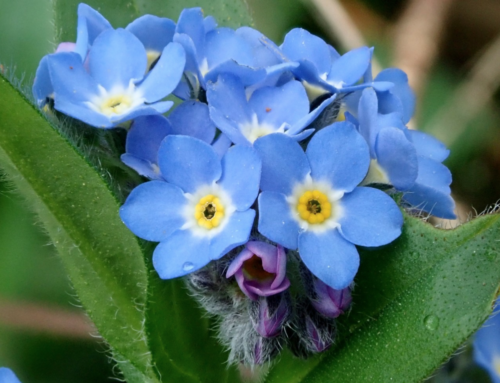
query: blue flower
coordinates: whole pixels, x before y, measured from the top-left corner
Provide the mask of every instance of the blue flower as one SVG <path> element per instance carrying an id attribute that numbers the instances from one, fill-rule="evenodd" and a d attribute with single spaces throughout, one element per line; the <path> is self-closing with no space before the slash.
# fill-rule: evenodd
<path id="1" fill-rule="evenodd" d="M 198 139 L 186 136 L 167 136 L 160 146 L 158 157 L 160 171 L 165 181 L 151 181 L 140 185 L 133 190 L 120 210 L 121 219 L 136 235 L 150 241 L 161 242 L 154 251 L 153 264 L 162 279 L 166 279 L 178 277 L 198 270 L 212 260 L 218 259 L 234 248 L 247 242 L 254 221 L 255 211 L 250 209 L 258 193 L 261 170 L 261 161 L 253 148 L 242 146 L 235 146 L 229 149 L 221 160 L 210 145 Z"/>
<path id="2" fill-rule="evenodd" d="M 456 218 L 453 212 L 455 205 L 451 195 L 450 185 L 452 180 L 450 171 L 441 162 L 447 158 L 449 151 L 440 141 L 425 133 L 407 129 L 404 122 L 407 118 L 405 114 L 410 106 L 404 107 L 402 102 L 394 102 L 398 98 L 394 95 L 392 104 L 394 108 L 388 108 L 389 103 L 380 108 L 380 96 L 384 100 L 385 96 L 371 88 L 366 88 L 361 93 L 357 114 L 359 121 L 346 112 L 347 120 L 357 125 L 359 131 L 369 145 L 371 160 L 369 171 L 362 184 L 366 185 L 376 183 L 392 185 L 396 190 L 405 192 L 402 199 L 413 208 L 430 213 L 441 218 Z M 392 112 L 385 114 L 380 113 L 382 108 Z M 400 86 L 395 86 L 397 92 Z M 399 93 L 405 94 L 404 90 Z"/>
<path id="3" fill-rule="evenodd" d="M 198 97 L 200 88 L 206 89 L 208 81 L 216 81 L 220 73 L 229 73 L 238 77 L 245 87 L 264 81 L 266 77 L 276 75 L 296 65 L 292 63 L 282 63 L 272 50 L 267 47 L 267 39 L 260 32 L 248 27 L 243 27 L 235 30 L 228 28 L 216 28 L 215 20 L 210 17 L 204 18 L 202 10 L 198 8 L 190 8 L 182 11 L 177 24 L 174 40 L 182 44 L 186 52 L 187 58 L 185 78 L 174 93 L 183 100 L 193 96 Z"/>
<path id="4" fill-rule="evenodd" d="M 55 109 L 95 127 L 108 128 L 141 115 L 148 115 L 166 112 L 171 106 L 173 102 L 157 102 L 173 91 L 179 82 L 185 64 L 185 55 L 182 47 L 176 43 L 171 43 L 165 47 L 160 58 L 154 68 L 145 75 L 147 67 L 147 55 L 143 44 L 131 33 L 122 29 L 108 29 L 98 36 L 89 51 L 88 66 L 83 64 L 78 53 L 60 53 L 48 56 L 48 65 L 54 92 Z"/>
<path id="5" fill-rule="evenodd" d="M 265 87 L 255 90 L 248 99 L 243 85 L 239 79 L 231 75 L 220 75 L 217 82 L 209 84 L 207 94 L 210 110 L 210 116 L 217 126 L 233 143 L 251 146 L 258 137 L 277 132 L 286 134 L 298 141 L 303 139 L 312 134 L 313 130 L 303 130 L 329 105 L 333 102 L 335 96 L 330 97 L 310 113 L 309 101 L 305 90 L 300 82 L 293 80 L 280 87 Z"/>
<path id="6" fill-rule="evenodd" d="M 474 346 L 474 360 L 488 371 L 489 374 L 493 383 L 500 383 L 500 325 L 499 306 L 500 301 L 498 298 L 495 305 L 497 305 L 491 317 L 484 323 L 483 327 L 479 329 L 475 335 L 473 346 Z"/>
<path id="7" fill-rule="evenodd" d="M 215 134 L 215 126 L 210 119 L 207 105 L 196 101 L 190 101 L 188 100 L 179 105 L 167 118 L 161 115 L 140 116 L 134 120 L 127 135 L 126 144 L 126 152 L 121 156 L 121 160 L 128 166 L 136 170 L 139 174 L 151 179 L 162 179 L 158 163 L 158 150 L 163 139 L 168 135 L 185 135 L 197 138 L 209 144 L 213 141 Z"/>
<path id="8" fill-rule="evenodd" d="M 359 131 L 369 145 L 371 161 L 369 172 L 362 184 L 379 183 L 392 185 L 398 190 L 407 190 L 414 185 L 418 172 L 417 152 L 411 140 L 409 131 L 404 124 L 399 113 L 380 114 L 377 95 L 373 88 L 366 88 L 362 92 L 358 107 Z"/>
<path id="9" fill-rule="evenodd" d="M 0 383 L 21 383 L 12 370 L 9 369 L 1 366 L 0 371 Z"/>
<path id="10" fill-rule="evenodd" d="M 167 45 L 173 41 L 173 36 L 175 28 L 175 24 L 172 20 L 149 15 L 145 15 L 131 22 L 126 28 L 126 30 L 136 36 L 143 45 L 146 52 L 147 63 L 146 70 L 149 71 L 159 58 Z M 113 29 L 110 23 L 98 12 L 86 4 L 79 4 L 78 9 L 78 14 L 77 37 L 76 43 L 61 43 L 55 53 L 56 54 L 63 52 L 73 52 L 78 54 L 86 69 L 89 64 L 89 53 L 95 41 L 103 32 Z M 33 94 L 39 106 L 44 107 L 48 100 L 54 96 L 54 90 L 53 81 L 51 76 L 49 63 L 52 55 L 46 55 L 41 61 L 37 70 L 33 87 Z"/>
<path id="11" fill-rule="evenodd" d="M 359 85 L 355 85 L 371 68 L 370 62 L 373 51 L 367 47 L 362 47 L 348 52 L 341 57 L 333 47 L 327 44 L 320 38 L 303 29 L 297 28 L 291 30 L 285 37 L 281 50 L 288 60 L 299 63 L 299 66 L 292 70 L 296 77 L 303 82 L 308 92 L 311 101 L 326 93 L 349 92 L 361 88 L 372 86 L 385 91 L 394 85 L 389 82 L 382 81 L 368 82 Z"/>
<path id="12" fill-rule="evenodd" d="M 345 288 L 352 282 L 359 265 L 359 256 L 355 246 L 379 246 L 389 243 L 400 235 L 403 217 L 395 202 L 382 191 L 367 187 L 356 187 L 366 175 L 370 162 L 369 151 L 365 141 L 349 122 L 339 122 L 321 130 L 314 135 L 305 154 L 297 142 L 283 134 L 273 134 L 258 139 L 254 145 L 262 159 L 261 193 L 259 197 L 259 232 L 271 240 L 289 249 L 298 249 L 303 262 L 314 275 L 331 287 L 338 290 Z"/>

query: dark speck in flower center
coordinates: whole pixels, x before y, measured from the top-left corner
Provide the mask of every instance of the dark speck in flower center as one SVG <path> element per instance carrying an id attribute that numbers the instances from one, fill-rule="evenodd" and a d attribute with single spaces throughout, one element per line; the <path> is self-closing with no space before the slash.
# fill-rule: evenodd
<path id="1" fill-rule="evenodd" d="M 203 212 L 206 219 L 212 219 L 214 216 L 216 212 L 216 207 L 211 203 L 210 203 L 206 205 L 204 212 Z"/>
<path id="2" fill-rule="evenodd" d="M 321 212 L 321 205 L 318 201 L 313 199 L 314 200 L 309 200 L 307 203 L 307 209 L 310 213 L 315 214 L 317 214 Z"/>

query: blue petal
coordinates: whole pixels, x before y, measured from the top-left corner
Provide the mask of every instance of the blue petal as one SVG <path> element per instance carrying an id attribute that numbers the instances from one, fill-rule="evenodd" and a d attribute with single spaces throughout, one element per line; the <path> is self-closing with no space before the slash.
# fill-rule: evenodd
<path id="1" fill-rule="evenodd" d="M 300 228 L 296 220 L 292 217 L 291 208 L 284 195 L 280 193 L 264 191 L 260 194 L 258 200 L 259 212 L 258 227 L 258 231 L 263 235 L 272 241 L 277 243 L 289 249 L 295 250 L 298 246 L 298 237 Z"/>
<path id="2" fill-rule="evenodd" d="M 404 111 L 402 103 L 400 99 L 390 90 L 386 91 L 377 93 L 378 103 L 378 113 L 383 114 L 393 113 L 395 112 L 399 113 L 402 120 L 404 117 Z M 409 121 L 404 121 L 407 122 Z"/>
<path id="3" fill-rule="evenodd" d="M 9 369 L 1 366 L 0 371 L 0 383 L 21 383 L 12 370 Z"/>
<path id="4" fill-rule="evenodd" d="M 153 266 L 158 273 L 161 279 L 170 279 L 182 276 L 194 272 L 198 270 L 210 262 L 210 240 L 206 237 L 196 236 L 189 230 L 178 230 L 159 244 L 156 248 L 153 254 Z"/>
<path id="5" fill-rule="evenodd" d="M 387 173 L 391 183 L 397 190 L 408 190 L 414 183 L 418 174 L 418 162 L 416 149 L 412 143 L 408 141 L 405 135 L 400 129 L 390 127 L 381 130 L 377 137 L 376 146 L 376 154 L 378 163 Z"/>
<path id="6" fill-rule="evenodd" d="M 450 195 L 451 191 L 449 187 L 451 180 L 451 174 L 447 167 L 440 163 L 424 157 L 419 156 L 418 160 L 419 164 L 419 173 L 416 181 L 413 187 L 408 192 L 404 194 L 403 199 L 411 205 L 418 209 L 425 211 L 435 216 L 448 219 L 452 219 L 456 218 L 454 212 L 455 204 Z"/>
<path id="7" fill-rule="evenodd" d="M 385 193 L 377 189 L 366 187 L 358 187 L 351 192 L 344 195 L 340 202 L 342 209 L 342 215 L 339 221 L 341 226 L 340 232 L 346 240 L 357 245 L 373 247 L 388 244 L 401 235 L 401 228 L 403 224 L 403 217 L 401 212 L 394 200 Z"/>
<path id="8" fill-rule="evenodd" d="M 120 156 L 121 161 L 129 167 L 135 170 L 139 174 L 152 180 L 160 180 L 162 179 L 161 175 L 157 166 L 157 164 L 155 169 L 155 164 L 149 161 L 143 160 L 132 155 L 125 153 Z"/>
<path id="9" fill-rule="evenodd" d="M 352 191 L 363 179 L 366 175 L 370 164 L 370 158 L 366 142 L 351 123 L 345 121 L 335 123 L 328 127 L 321 130 L 314 135 L 307 148 L 306 153 L 312 170 L 311 174 L 314 180 L 319 181 L 321 180 L 328 181 L 335 190 L 341 190 L 347 192 Z"/>
<path id="10" fill-rule="evenodd" d="M 188 100 L 177 106 L 170 114 L 168 118 L 172 126 L 172 134 L 179 135 L 186 135 L 197 138 L 210 144 L 214 139 L 216 127 L 210 119 L 208 106 L 202 102 Z"/>
<path id="11" fill-rule="evenodd" d="M 229 149 L 222 159 L 222 176 L 218 183 L 230 196 L 232 201 L 236 205 L 237 210 L 241 211 L 249 209 L 256 199 L 259 189 L 259 184 L 261 173 L 261 161 L 256 151 L 250 147 L 236 145 Z"/>
<path id="12" fill-rule="evenodd" d="M 176 33 L 174 36 L 173 41 L 182 45 L 185 51 L 186 55 L 186 60 L 185 71 L 192 73 L 201 80 L 202 76 L 199 69 L 198 58 L 197 60 L 198 54 L 197 48 L 194 43 L 190 36 L 186 34 L 182 34 Z M 203 60 L 203 56 L 200 60 Z"/>
<path id="13" fill-rule="evenodd" d="M 252 47 L 253 53 L 253 64 L 257 67 L 268 67 L 282 63 L 274 52 L 279 52 L 279 48 L 270 40 L 260 32 L 252 28 L 246 26 L 237 29 L 235 34 L 241 37 Z"/>
<path id="14" fill-rule="evenodd" d="M 241 212 L 234 212 L 230 218 L 228 223 L 222 232 L 210 240 L 210 259 L 215 260 L 220 258 L 236 247 L 244 244 L 248 241 L 255 217 L 255 211 L 251 209 Z"/>
<path id="15" fill-rule="evenodd" d="M 86 32 L 88 37 L 88 42 L 89 46 L 93 45 L 94 41 L 101 33 L 107 29 L 112 29 L 112 27 L 108 20 L 104 18 L 101 14 L 94 9 L 83 3 L 78 4 L 78 9 L 77 13 L 79 17 L 79 24 L 80 22 L 80 17 L 83 17 L 85 21 Z M 80 27 L 80 25 L 77 26 Z"/>
<path id="16" fill-rule="evenodd" d="M 371 53 L 369 47 L 362 47 L 352 50 L 341 56 L 338 60 L 334 61 L 329 71 L 327 79 L 328 82 L 337 87 L 341 87 L 344 85 L 351 85 L 355 83 L 363 76 L 369 65 L 371 57 Z"/>
<path id="17" fill-rule="evenodd" d="M 139 86 L 138 89 L 144 93 L 144 97 L 147 102 L 154 102 L 159 100 L 171 93 L 177 86 L 183 73 L 185 64 L 185 52 L 181 45 L 177 43 L 170 43 L 164 48 L 159 60 L 154 67 L 148 74 L 144 80 Z"/>
<path id="18" fill-rule="evenodd" d="M 216 138 L 212 144 L 212 147 L 218 156 L 218 157 L 222 159 L 222 157 L 226 154 L 227 150 L 231 147 L 232 143 L 232 142 L 224 133 L 220 133 L 218 137 Z"/>
<path id="19" fill-rule="evenodd" d="M 376 140 L 380 127 L 377 123 L 378 103 L 376 92 L 371 88 L 367 88 L 362 91 L 359 101 L 359 107 L 357 108 L 359 123 L 359 132 L 364 137 L 370 148 L 370 153 L 373 158 L 375 157 L 375 146 Z"/>
<path id="20" fill-rule="evenodd" d="M 184 192 L 192 193 L 196 192 L 199 187 L 205 185 L 210 185 L 221 177 L 221 164 L 219 159 L 210 145 L 198 139 L 186 136 L 168 136 L 161 144 L 158 156 L 160 169 L 162 174 L 167 181 L 176 185 L 182 188 Z"/>
<path id="21" fill-rule="evenodd" d="M 63 53 L 54 54 L 47 56 L 50 75 L 54 89 L 56 106 L 59 98 L 70 103 L 78 103 L 82 105 L 93 97 L 99 94 L 97 83 L 94 80 L 84 69 L 81 58 L 77 53 L 69 52 L 61 52 Z"/>
<path id="22" fill-rule="evenodd" d="M 171 20 L 167 18 L 163 18 L 152 15 L 144 15 L 131 22 L 126 28 L 126 30 L 134 34 L 143 44 L 147 51 L 151 50 L 160 53 L 163 51 L 164 47 L 173 41 L 173 37 L 175 30 L 175 23 Z"/>
<path id="23" fill-rule="evenodd" d="M 309 270 L 318 278 L 323 282 L 334 289 L 339 290 L 343 289 L 350 285 L 354 278 L 359 267 L 359 255 L 354 245 L 343 238 L 336 229 L 320 233 L 316 233 L 309 231 L 302 232 L 299 236 L 299 251 L 301 258 Z"/>
<path id="24" fill-rule="evenodd" d="M 89 53 L 89 72 L 94 79 L 107 90 L 120 86 L 126 88 L 128 87 L 130 80 L 139 80 L 143 78 L 147 65 L 147 58 L 145 49 L 139 39 L 129 32 L 122 29 L 113 30 L 109 29 L 101 33 L 96 39 Z"/>
<path id="25" fill-rule="evenodd" d="M 53 88 L 49 70 L 48 56 L 44 56 L 41 60 L 37 68 L 34 82 L 32 90 L 34 97 L 39 107 L 43 107 L 46 103 L 49 96 L 51 96 L 54 91 Z"/>
<path id="26" fill-rule="evenodd" d="M 309 101 L 305 90 L 300 82 L 294 80 L 280 87 L 267 87 L 256 90 L 252 95 L 249 101 L 249 105 L 257 116 L 259 123 L 266 123 L 278 129 L 284 122 L 292 125 L 309 113 Z"/>
<path id="27" fill-rule="evenodd" d="M 308 60 L 316 68 L 316 76 L 329 72 L 331 63 L 331 54 L 328 45 L 320 38 L 303 29 L 296 28 L 288 32 L 281 47 L 281 49 L 288 59 L 294 61 Z"/>
<path id="28" fill-rule="evenodd" d="M 205 33 L 207 33 L 213 30 L 217 27 L 217 23 L 214 17 L 210 16 L 208 16 L 204 18 L 203 22 Z"/>
<path id="29" fill-rule="evenodd" d="M 238 78 L 244 86 L 249 86 L 264 81 L 267 75 L 267 72 L 265 68 L 256 68 L 246 65 L 242 65 L 232 59 L 221 63 L 211 68 L 209 72 L 205 75 L 204 80 L 207 82 L 213 82 L 217 81 L 217 78 L 225 74 L 230 74 Z"/>
<path id="30" fill-rule="evenodd" d="M 408 77 L 402 70 L 395 68 L 387 68 L 382 71 L 376 76 L 375 81 L 394 82 L 394 87 L 389 91 L 398 97 L 401 101 L 403 109 L 403 119 L 406 124 L 410 120 L 414 113 L 416 101 L 415 100 L 415 96 L 408 82 Z"/>
<path id="31" fill-rule="evenodd" d="M 127 227 L 136 235 L 144 239 L 157 242 L 165 240 L 185 223 L 185 219 L 182 214 L 187 200 L 179 187 L 162 181 L 151 181 L 142 184 L 132 190 L 125 203 L 120 209 L 120 217 Z"/>
<path id="32" fill-rule="evenodd" d="M 205 36 L 206 34 L 203 16 L 202 8 L 189 8 L 183 10 L 180 15 L 177 23 L 176 34 L 184 34 L 190 38 L 192 42 L 195 55 L 193 59 L 199 62 L 205 57 Z"/>
<path id="33" fill-rule="evenodd" d="M 295 185 L 303 182 L 305 178 L 310 172 L 310 167 L 305 154 L 299 144 L 291 138 L 283 134 L 275 133 L 260 138 L 255 141 L 254 146 L 262 160 L 261 191 L 273 191 L 287 195 L 291 195 Z"/>
<path id="34" fill-rule="evenodd" d="M 172 128 L 168 120 L 163 115 L 152 115 L 150 116 L 142 116 L 137 118 L 133 121 L 132 126 L 127 135 L 126 142 L 126 152 L 140 159 L 148 161 L 152 163 L 157 163 L 159 147 L 162 141 L 168 134 L 172 134 Z"/>
<path id="35" fill-rule="evenodd" d="M 56 92 L 55 109 L 65 114 L 74 118 L 82 121 L 92 126 L 99 128 L 110 128 L 116 125 L 107 118 L 106 116 L 91 109 L 87 106 L 82 103 L 76 103 L 70 100 L 60 97 L 57 98 L 57 94 Z"/>
<path id="36" fill-rule="evenodd" d="M 241 36 L 237 35 L 235 31 L 229 28 L 218 28 L 206 34 L 206 55 L 208 66 L 210 70 L 216 66 L 227 61 L 234 60 L 240 65 L 253 66 L 253 51 L 250 45 Z"/>
<path id="37" fill-rule="evenodd" d="M 430 135 L 420 131 L 410 130 L 409 133 L 419 156 L 422 156 L 427 158 L 438 162 L 442 162 L 448 157 L 450 152 L 442 142 Z"/>
<path id="38" fill-rule="evenodd" d="M 296 134 L 302 131 L 303 129 L 311 124 L 327 106 L 331 105 L 334 100 L 336 99 L 336 95 L 332 95 L 332 96 L 326 99 L 310 113 L 303 116 L 300 120 L 293 124 L 293 126 L 286 133 L 291 135 Z"/>
<path id="39" fill-rule="evenodd" d="M 252 112 L 247 102 L 245 94 L 244 88 L 239 79 L 231 75 L 221 75 L 216 83 L 209 83 L 207 91 L 207 96 L 210 112 L 210 116 L 220 130 L 226 134 L 233 142 L 240 144 L 248 144 L 247 140 L 242 134 L 239 129 L 239 125 L 251 122 L 252 116 Z"/>

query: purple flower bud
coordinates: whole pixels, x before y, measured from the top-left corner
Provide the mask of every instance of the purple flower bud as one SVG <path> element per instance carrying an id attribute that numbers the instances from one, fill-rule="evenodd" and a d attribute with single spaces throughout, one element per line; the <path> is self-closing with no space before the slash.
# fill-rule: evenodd
<path id="1" fill-rule="evenodd" d="M 316 277 L 313 283 L 316 297 L 311 300 L 314 308 L 325 317 L 332 318 L 336 318 L 345 312 L 349 307 L 352 301 L 351 291 L 350 286 L 341 290 L 336 290 L 325 284 Z"/>
<path id="2" fill-rule="evenodd" d="M 287 298 L 283 295 L 266 298 L 264 297 L 259 299 L 259 301 L 252 304 L 252 310 L 251 317 L 255 329 L 262 337 L 269 338 L 277 336 L 281 331 L 282 326 L 288 318 L 290 311 Z"/>
<path id="3" fill-rule="evenodd" d="M 234 275 L 241 290 L 252 300 L 257 300 L 259 296 L 264 297 L 274 295 L 283 291 L 289 287 L 290 282 L 286 276 L 286 257 L 284 248 L 279 245 L 277 247 L 260 241 L 251 241 L 247 243 L 245 248 L 231 263 L 226 274 L 227 279 Z"/>
<path id="4" fill-rule="evenodd" d="M 332 343 L 332 339 L 329 333 L 322 331 L 312 319 L 308 314 L 305 319 L 306 330 L 308 337 L 307 343 L 309 350 L 315 353 L 319 353 L 324 351 L 330 347 Z"/>

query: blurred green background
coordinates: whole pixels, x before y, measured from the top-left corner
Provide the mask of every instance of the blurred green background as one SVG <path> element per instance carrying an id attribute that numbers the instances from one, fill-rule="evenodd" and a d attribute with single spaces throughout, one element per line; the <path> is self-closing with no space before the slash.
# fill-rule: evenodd
<path id="1" fill-rule="evenodd" d="M 446 163 L 452 171 L 454 179 L 452 187 L 462 221 L 475 212 L 480 212 L 500 199 L 500 64 L 500 2 L 495 0 L 366 0 L 362 1 L 304 0 L 248 0 L 257 28 L 280 45 L 288 29 L 300 26 L 326 39 L 341 51 L 347 50 L 353 36 L 338 15 L 331 18 L 322 6 L 331 7 L 340 4 L 367 43 L 374 46 L 377 59 L 383 66 L 400 65 L 410 73 L 410 82 L 416 86 L 419 98 L 414 126 L 437 136 L 451 148 L 451 154 Z M 87 336 L 80 329 L 73 334 L 56 329 L 48 329 L 35 319 L 29 325 L 9 315 L 11 305 L 15 304 L 18 315 L 30 319 L 37 318 L 39 310 L 55 317 L 67 315 L 81 323 L 83 314 L 54 249 L 37 220 L 5 180 L 0 180 L 0 366 L 8 366 L 15 370 L 24 383 L 87 382 L 114 381 L 118 376 L 101 340 Z M 13 71 L 28 84 L 32 81 L 38 62 L 42 56 L 54 50 L 51 0 L 0 0 L 0 23 L 2 32 L 0 40 L 0 61 L 8 71 Z M 470 348 L 465 349 L 435 373 L 434 382 L 488 382 L 486 374 L 470 362 Z M 434 222 L 450 228 L 454 222 Z"/>

